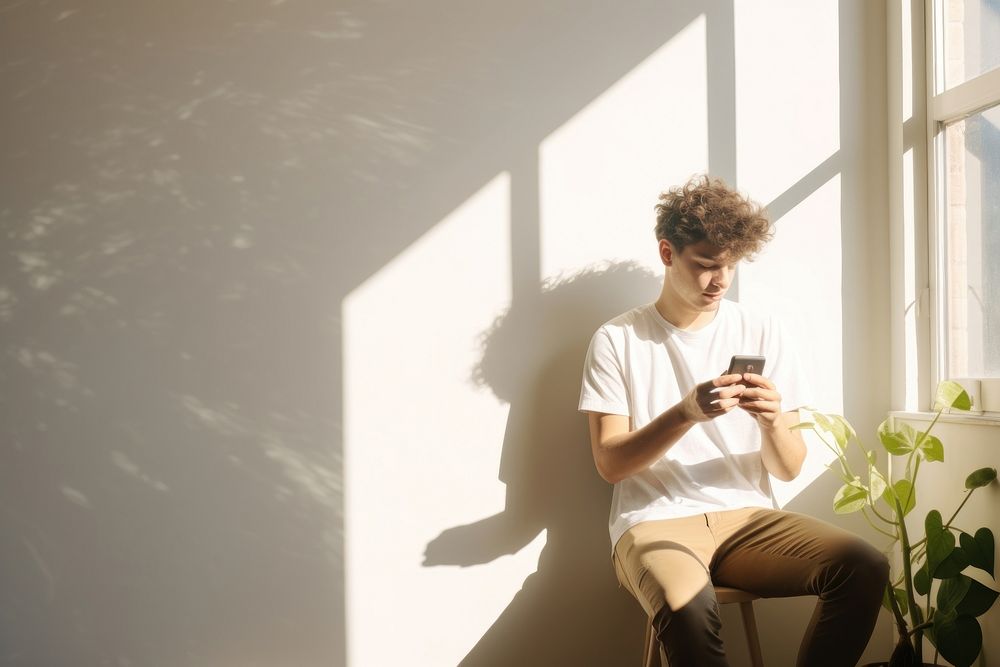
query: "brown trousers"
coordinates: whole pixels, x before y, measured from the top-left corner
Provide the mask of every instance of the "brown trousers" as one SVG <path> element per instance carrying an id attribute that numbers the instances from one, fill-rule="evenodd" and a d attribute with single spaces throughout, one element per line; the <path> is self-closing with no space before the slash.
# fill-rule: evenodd
<path id="1" fill-rule="evenodd" d="M 619 581 L 632 593 L 653 621 L 653 629 L 665 649 L 671 667 L 710 667 L 727 665 L 720 634 L 721 622 L 713 585 L 733 587 L 767 597 L 818 596 L 817 604 L 799 649 L 797 665 L 811 667 L 853 667 L 857 663 L 873 631 L 888 574 L 888 564 L 884 555 L 858 536 L 812 517 L 780 510 L 746 508 L 673 519 L 644 522 L 630 528 L 616 544 L 613 559 Z"/>

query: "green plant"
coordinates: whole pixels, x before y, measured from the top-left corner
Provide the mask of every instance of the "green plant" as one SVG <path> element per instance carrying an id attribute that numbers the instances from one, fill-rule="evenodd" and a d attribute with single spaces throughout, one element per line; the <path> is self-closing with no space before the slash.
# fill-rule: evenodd
<path id="1" fill-rule="evenodd" d="M 892 540 L 885 550 L 897 549 L 902 572 L 894 572 L 883 594 L 883 605 L 893 614 L 899 638 L 889 662 L 890 667 L 921 665 L 924 634 L 942 656 L 958 667 L 970 666 L 982 650 L 982 631 L 977 618 L 991 608 L 999 593 L 963 573 L 969 568 L 977 568 L 994 578 L 994 534 L 985 526 L 970 534 L 953 525 L 958 513 L 976 490 L 996 481 L 996 468 L 983 468 L 970 473 L 965 482 L 965 498 L 946 522 L 937 508 L 929 511 L 923 523 L 924 537 L 914 540 L 904 519 L 916 504 L 918 473 L 922 462 L 944 461 L 943 442 L 930 433 L 944 409 L 970 410 L 972 401 L 959 384 L 947 380 L 938 387 L 934 419 L 922 433 L 903 422 L 896 424 L 889 418 L 878 427 L 877 436 L 890 456 L 906 457 L 901 477 L 893 479 L 878 469 L 875 453 L 865 447 L 848 421 L 843 416 L 808 410 L 811 420 L 805 420 L 795 428 L 812 430 L 835 455 L 840 466 L 830 465 L 845 481 L 833 500 L 836 513 L 862 512 L 872 527 Z M 856 475 L 849 459 L 849 445 L 854 441 L 863 454 L 864 473 Z"/>

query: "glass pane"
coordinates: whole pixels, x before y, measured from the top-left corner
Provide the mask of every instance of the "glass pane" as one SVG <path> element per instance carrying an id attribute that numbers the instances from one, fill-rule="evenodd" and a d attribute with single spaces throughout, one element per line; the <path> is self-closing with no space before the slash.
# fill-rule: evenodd
<path id="1" fill-rule="evenodd" d="M 946 190 L 944 194 L 946 203 L 948 358 L 950 377 L 1000 377 L 1000 106 L 996 106 L 945 127 Z"/>
<path id="2" fill-rule="evenodd" d="M 1000 0 L 937 0 L 943 4 L 943 27 L 942 31 L 945 61 L 943 66 L 944 88 L 938 85 L 939 93 L 1000 66 Z"/>

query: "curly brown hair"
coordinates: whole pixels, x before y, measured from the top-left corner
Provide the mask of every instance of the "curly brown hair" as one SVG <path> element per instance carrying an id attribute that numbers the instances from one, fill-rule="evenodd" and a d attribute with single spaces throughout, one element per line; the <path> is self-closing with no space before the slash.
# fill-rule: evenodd
<path id="1" fill-rule="evenodd" d="M 773 236 L 772 226 L 764 208 L 726 185 L 722 180 L 702 175 L 693 178 L 682 186 L 670 189 L 659 195 L 660 203 L 655 206 L 656 220 L 655 233 L 658 240 L 667 239 L 679 253 L 684 247 L 706 240 L 723 250 L 732 260 L 751 259 Z"/>

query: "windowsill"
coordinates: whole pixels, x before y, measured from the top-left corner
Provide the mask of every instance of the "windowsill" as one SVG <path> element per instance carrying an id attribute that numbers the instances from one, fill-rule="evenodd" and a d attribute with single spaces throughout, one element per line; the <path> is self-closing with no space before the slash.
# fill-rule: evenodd
<path id="1" fill-rule="evenodd" d="M 947 423 L 982 426 L 1000 426 L 1000 413 L 992 412 L 979 414 L 959 413 L 942 413 L 937 423 Z M 888 414 L 895 419 L 902 419 L 910 421 L 920 421 L 929 422 L 933 420 L 936 413 L 932 412 L 908 411 L 892 411 Z"/>

